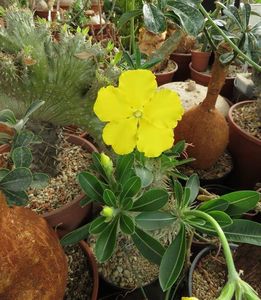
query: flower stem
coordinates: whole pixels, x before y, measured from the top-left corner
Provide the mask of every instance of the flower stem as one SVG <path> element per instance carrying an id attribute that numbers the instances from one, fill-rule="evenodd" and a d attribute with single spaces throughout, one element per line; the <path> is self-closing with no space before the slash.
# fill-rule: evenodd
<path id="1" fill-rule="evenodd" d="M 186 210 L 185 215 L 192 215 L 203 219 L 210 223 L 212 225 L 216 232 L 219 237 L 223 250 L 223 251 L 226 261 L 228 272 L 228 280 L 234 280 L 238 278 L 239 276 L 238 272 L 236 270 L 233 259 L 229 244 L 225 235 L 222 229 L 216 220 L 205 212 L 197 210 L 192 210 L 194 211 L 187 211 Z"/>
<path id="2" fill-rule="evenodd" d="M 135 21 L 134 16 L 131 20 L 130 30 L 131 42 L 130 53 L 134 53 L 135 49 Z M 132 0 L 131 6 L 131 10 L 135 10 L 135 0 Z"/>
<path id="3" fill-rule="evenodd" d="M 256 70 L 261 71 L 261 66 L 256 63 L 239 49 L 231 40 L 231 39 L 227 37 L 227 36 L 215 23 L 201 4 L 198 5 L 199 9 L 204 16 L 205 17 L 208 19 L 211 24 L 221 35 L 224 39 L 231 47 L 234 51 L 235 51 L 246 60 L 249 64 L 253 66 Z"/>

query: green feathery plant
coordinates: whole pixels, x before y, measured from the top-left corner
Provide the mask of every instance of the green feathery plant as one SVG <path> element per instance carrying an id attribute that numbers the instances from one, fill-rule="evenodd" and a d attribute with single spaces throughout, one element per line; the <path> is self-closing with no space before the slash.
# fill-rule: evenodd
<path id="1" fill-rule="evenodd" d="M 41 108 L 31 116 L 33 120 L 49 122 L 55 125 L 65 125 L 72 124 L 87 127 L 89 131 L 95 130 L 95 126 L 91 126 L 94 118 L 91 107 L 100 86 L 106 84 L 104 78 L 111 83 L 112 80 L 118 76 L 110 66 L 103 65 L 103 70 L 100 69 L 99 60 L 106 54 L 100 45 L 92 45 L 90 40 L 86 40 L 86 36 L 79 32 L 74 35 L 68 34 L 66 27 L 62 28 L 59 42 L 54 42 L 49 29 L 48 22 L 42 21 L 35 23 L 32 12 L 25 10 L 9 9 L 6 13 L 5 17 L 6 23 L 6 28 L 0 28 L 0 93 L 2 101 L 1 105 L 6 108 L 10 102 L 12 109 L 17 109 L 16 113 L 22 113 L 36 98 L 46 102 Z M 88 53 L 88 58 L 83 60 L 78 58 L 77 54 L 82 52 Z M 99 67 L 100 77 L 97 76 L 97 71 Z"/>

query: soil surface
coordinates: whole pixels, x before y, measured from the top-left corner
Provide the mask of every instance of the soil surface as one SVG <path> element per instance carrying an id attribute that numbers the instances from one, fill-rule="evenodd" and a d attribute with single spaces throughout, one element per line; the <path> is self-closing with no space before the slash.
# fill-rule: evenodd
<path id="1" fill-rule="evenodd" d="M 78 244 L 71 246 L 65 246 L 64 248 L 67 260 L 68 266 L 68 281 L 65 295 L 64 300 L 90 300 L 92 291 L 93 283 L 91 271 L 88 260 L 84 252 Z"/>
<path id="2" fill-rule="evenodd" d="M 232 116 L 235 123 L 243 130 L 254 137 L 260 140 L 261 140 L 261 121 L 258 116 L 257 109 L 257 104 L 258 103 L 254 102 L 253 103 L 249 103 L 236 108 L 232 111 Z"/>

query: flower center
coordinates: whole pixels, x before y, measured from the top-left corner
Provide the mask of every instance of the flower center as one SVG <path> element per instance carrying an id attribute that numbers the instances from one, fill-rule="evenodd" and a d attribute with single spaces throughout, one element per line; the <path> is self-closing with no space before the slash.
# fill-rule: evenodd
<path id="1" fill-rule="evenodd" d="M 134 117 L 137 118 L 141 118 L 142 116 L 142 112 L 140 110 L 136 110 L 133 114 Z"/>

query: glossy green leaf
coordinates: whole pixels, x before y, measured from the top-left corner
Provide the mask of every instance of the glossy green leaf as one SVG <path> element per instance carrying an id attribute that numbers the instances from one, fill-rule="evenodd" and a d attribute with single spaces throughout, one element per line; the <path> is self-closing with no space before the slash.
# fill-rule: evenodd
<path id="1" fill-rule="evenodd" d="M 100 234 L 108 225 L 108 224 L 106 221 L 105 223 L 106 217 L 102 216 L 100 216 L 98 217 L 90 223 L 89 233 L 90 232 L 92 234 L 97 235 L 95 234 Z"/>
<path id="2" fill-rule="evenodd" d="M 231 62 L 234 58 L 234 53 L 232 52 L 228 53 L 225 53 L 221 55 L 220 55 L 219 59 L 222 64 L 227 64 L 231 63 Z"/>
<path id="3" fill-rule="evenodd" d="M 95 253 L 97 258 L 99 262 L 104 262 L 109 259 L 112 255 L 114 251 L 116 244 L 118 221 L 119 220 L 116 216 L 113 220 L 105 229 L 102 233 L 101 233 L 96 242 L 95 249 Z"/>
<path id="4" fill-rule="evenodd" d="M 186 187 L 189 188 L 190 191 L 188 201 L 183 204 L 188 205 L 192 203 L 196 198 L 199 192 L 200 183 L 199 178 L 197 174 L 192 174 L 189 178 L 186 184 Z"/>
<path id="5" fill-rule="evenodd" d="M 160 285 L 163 291 L 170 289 L 177 280 L 180 275 L 184 265 L 186 253 L 186 243 L 185 226 L 181 222 L 181 226 L 178 234 L 172 243 L 168 248 L 162 258 L 160 266 L 160 270 L 159 277 Z"/>
<path id="6" fill-rule="evenodd" d="M 135 245 L 143 256 L 147 259 L 154 263 L 159 265 L 161 261 L 163 255 L 165 251 L 165 248 L 155 239 L 139 228 L 135 226 L 135 231 L 133 235 L 132 236 L 133 241 Z"/>
<path id="7" fill-rule="evenodd" d="M 3 190 L 4 193 L 6 197 L 8 205 L 13 206 L 13 205 L 20 206 L 25 206 L 27 204 L 28 200 L 28 196 L 26 192 L 24 191 L 15 192 L 13 191 L 7 190 Z"/>
<path id="8" fill-rule="evenodd" d="M 148 3 L 144 3 L 143 8 L 144 23 L 147 30 L 149 31 L 157 34 L 165 31 L 166 29 L 166 20 L 164 15 L 160 9 L 156 6 L 154 4 Z"/>
<path id="9" fill-rule="evenodd" d="M 241 23 L 241 19 L 237 8 L 236 7 L 231 5 L 227 8 L 223 9 L 223 14 L 227 16 L 232 22 L 236 24 L 241 31 L 243 31 L 244 30 Z"/>
<path id="10" fill-rule="evenodd" d="M 15 125 L 17 121 L 15 116 L 13 112 L 12 111 L 8 109 L 5 109 L 0 111 L 0 123 L 5 123 L 12 126 L 13 125 Z"/>
<path id="11" fill-rule="evenodd" d="M 139 177 L 138 176 L 134 176 L 125 181 L 122 187 L 122 191 L 120 196 L 122 199 L 126 197 L 132 197 L 134 196 L 140 191 L 141 187 L 141 181 Z"/>
<path id="12" fill-rule="evenodd" d="M 252 221 L 241 219 L 235 219 L 232 224 L 223 228 L 223 230 L 225 234 L 229 241 L 231 241 L 241 243 L 246 243 L 261 246 L 261 224 Z"/>
<path id="13" fill-rule="evenodd" d="M 118 181 L 118 182 L 122 183 L 132 176 L 132 174 L 134 175 L 133 167 L 134 161 L 134 155 L 132 152 L 131 154 L 120 156 L 118 158 L 116 166 L 115 175 Z"/>
<path id="14" fill-rule="evenodd" d="M 129 235 L 133 234 L 135 229 L 135 225 L 133 219 L 130 217 L 124 214 L 121 214 L 120 219 L 120 228 L 122 232 L 128 235 Z"/>
<path id="15" fill-rule="evenodd" d="M 31 184 L 32 180 L 32 174 L 30 170 L 26 168 L 16 168 L 8 173 L 6 176 L 4 176 L 0 182 L 0 189 L 2 189 L 14 192 L 18 192 L 26 190 Z"/>
<path id="16" fill-rule="evenodd" d="M 135 217 L 136 222 L 139 227 L 145 230 L 157 230 L 167 226 L 169 226 L 178 218 L 169 213 L 157 211 L 153 211 L 155 212 L 144 212 Z"/>
<path id="17" fill-rule="evenodd" d="M 44 105 L 45 101 L 35 100 L 37 101 L 32 102 L 31 104 L 25 113 L 25 114 L 23 118 L 24 123 L 26 123 L 30 116 L 31 115 L 43 105 Z"/>
<path id="18" fill-rule="evenodd" d="M 135 201 L 131 210 L 136 211 L 153 211 L 157 210 L 161 208 L 167 203 L 168 199 L 168 194 L 165 190 L 157 189 L 151 189 L 143 194 L 139 199 Z"/>
<path id="19" fill-rule="evenodd" d="M 224 200 L 225 199 L 215 198 L 217 199 L 212 199 L 207 201 L 200 205 L 197 209 L 201 211 L 208 212 L 216 210 L 220 211 L 224 211 L 228 208 L 229 204 L 228 201 Z"/>
<path id="20" fill-rule="evenodd" d="M 20 147 L 26 147 L 32 143 L 34 139 L 34 135 L 31 131 L 25 130 L 24 130 L 15 136 L 13 145 L 13 149 Z"/>
<path id="21" fill-rule="evenodd" d="M 112 193 L 114 192 L 108 189 L 105 189 L 103 193 L 103 199 L 106 205 L 107 205 L 111 207 L 116 207 L 117 205 L 116 197 L 114 193 Z"/>
<path id="22" fill-rule="evenodd" d="M 120 205 L 123 210 L 129 210 L 131 209 L 133 205 L 133 201 L 132 198 L 128 197 L 125 198 L 120 200 Z"/>
<path id="23" fill-rule="evenodd" d="M 178 141 L 178 142 L 174 144 L 173 149 L 172 147 L 171 151 L 173 154 L 174 155 L 178 155 L 178 156 L 182 154 L 182 153 L 185 149 L 185 145 L 186 145 L 184 140 L 180 141 Z"/>
<path id="24" fill-rule="evenodd" d="M 142 15 L 142 10 L 140 9 L 136 10 L 134 10 L 126 12 L 127 13 L 122 14 L 118 22 L 118 28 L 121 28 L 122 27 L 129 21 L 133 18 L 137 17 Z"/>
<path id="25" fill-rule="evenodd" d="M 196 36 L 201 32 L 204 26 L 204 18 L 203 16 L 198 9 L 189 4 L 179 0 L 174 0 L 176 1 L 168 1 L 168 9 L 172 11 L 178 18 L 182 27 L 187 33 L 191 35 Z"/>
<path id="26" fill-rule="evenodd" d="M 18 147 L 13 150 L 11 155 L 12 157 L 13 162 L 16 168 L 21 167 L 29 168 L 32 162 L 32 155 L 30 149 L 29 149 L 26 147 Z"/>
<path id="27" fill-rule="evenodd" d="M 260 199 L 260 193 L 253 191 L 238 191 L 223 195 L 219 199 L 225 200 L 229 203 L 229 207 L 226 209 L 226 213 L 230 215 L 231 216 L 237 216 L 242 214 L 254 208 Z"/>
<path id="28" fill-rule="evenodd" d="M 218 222 L 221 227 L 227 226 L 232 224 L 233 222 L 229 215 L 228 216 L 225 212 L 221 211 L 212 211 L 208 213 L 211 217 L 212 217 Z M 212 227 L 211 226 L 210 223 L 208 226 Z"/>
<path id="29" fill-rule="evenodd" d="M 95 176 L 88 172 L 83 172 L 79 174 L 78 174 L 77 178 L 80 185 L 83 190 L 86 194 L 87 196 L 96 201 L 104 203 L 103 202 L 103 192 L 104 190 L 102 185 L 98 179 Z"/>
<path id="30" fill-rule="evenodd" d="M 177 202 L 178 207 L 181 207 L 182 206 L 183 192 L 183 188 L 181 184 L 178 180 L 175 180 L 174 183 L 174 190 L 175 198 Z"/>
<path id="31" fill-rule="evenodd" d="M 47 174 L 41 173 L 33 173 L 32 176 L 32 182 L 30 186 L 31 188 L 40 189 L 45 188 L 47 186 L 50 179 L 50 178 Z"/>
<path id="32" fill-rule="evenodd" d="M 189 202 L 190 198 L 190 190 L 187 186 L 186 188 L 185 186 L 182 199 L 182 206 L 186 206 Z"/>
<path id="33" fill-rule="evenodd" d="M 87 238 L 89 234 L 89 230 L 90 224 L 87 224 L 65 235 L 60 241 L 62 246 L 70 245 L 78 243 L 78 242 Z"/>
<path id="34" fill-rule="evenodd" d="M 154 177 L 152 172 L 146 168 L 144 167 L 135 167 L 135 171 L 136 175 L 140 178 L 141 182 L 141 184 L 143 188 L 149 186 L 153 181 Z"/>
<path id="35" fill-rule="evenodd" d="M 244 30 L 246 30 L 249 24 L 250 17 L 251 13 L 251 7 L 249 3 L 245 3 L 241 6 L 242 16 L 243 26 Z"/>

